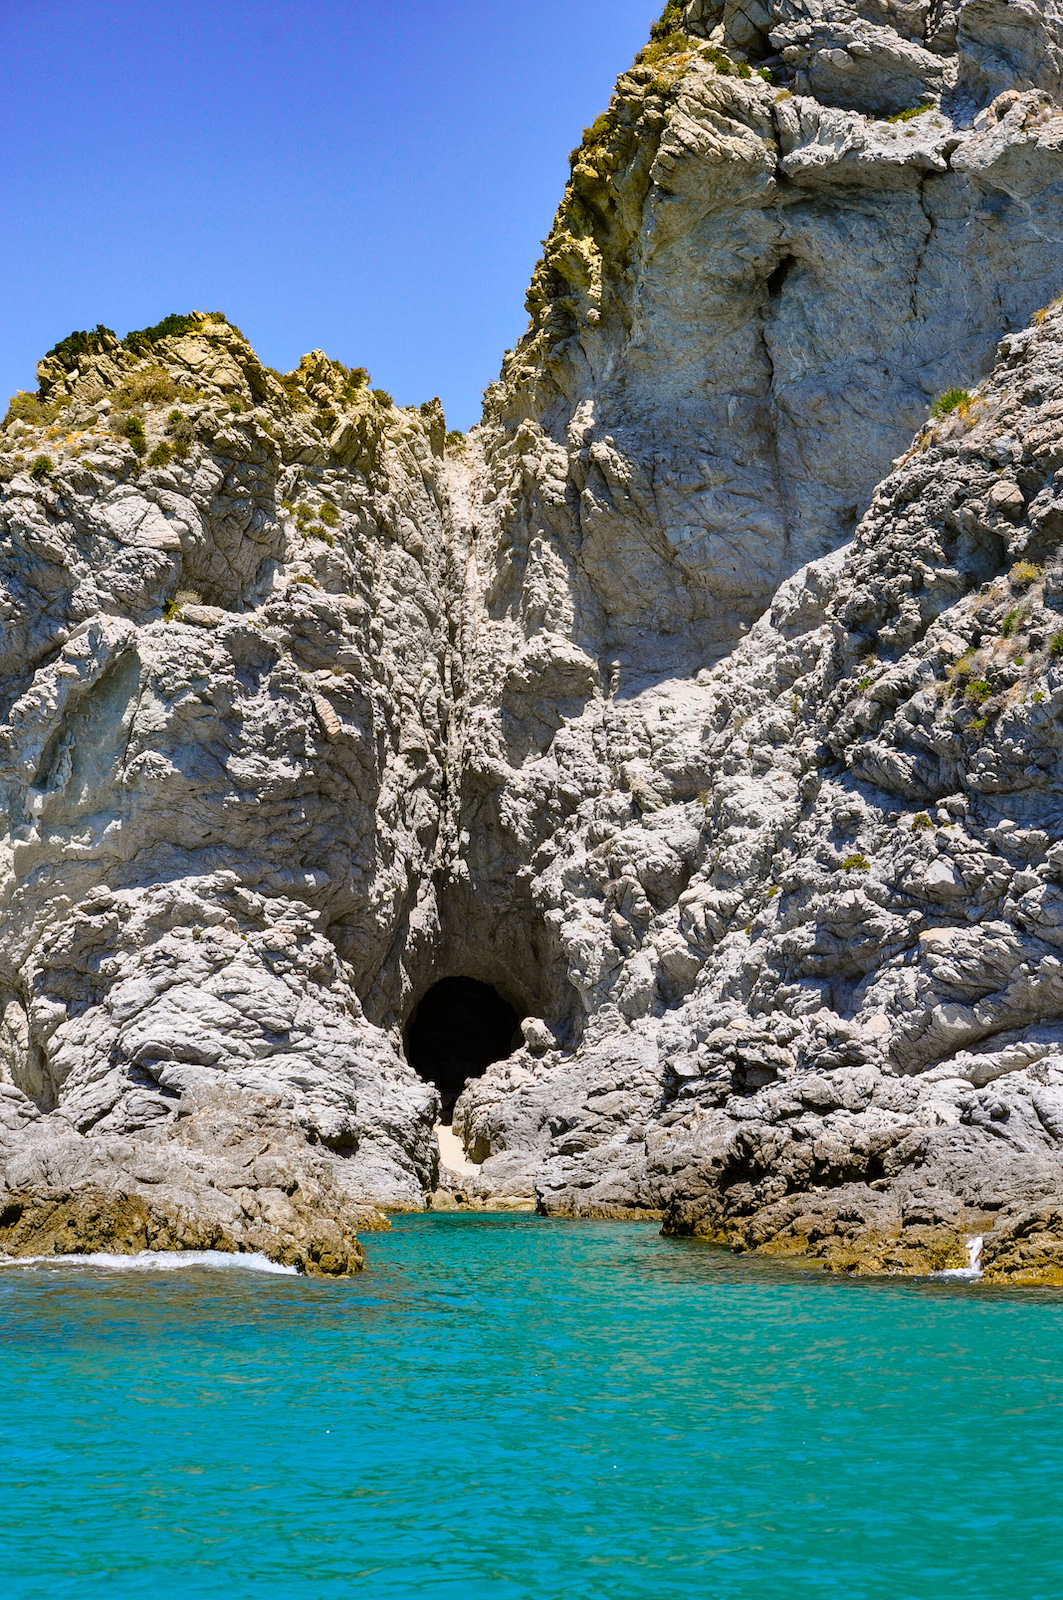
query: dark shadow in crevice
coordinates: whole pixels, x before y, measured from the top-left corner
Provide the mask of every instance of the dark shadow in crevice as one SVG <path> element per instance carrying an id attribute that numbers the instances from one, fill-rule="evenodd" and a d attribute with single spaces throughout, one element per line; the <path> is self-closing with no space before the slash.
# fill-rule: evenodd
<path id="1" fill-rule="evenodd" d="M 455 976 L 442 979 L 429 989 L 414 1010 L 406 1030 L 406 1051 L 408 1060 L 421 1077 L 437 1087 L 442 1101 L 441 1119 L 444 1124 L 451 1124 L 455 1102 L 469 1079 L 481 1076 L 490 1064 L 511 1054 L 522 1042 L 518 1013 L 491 985 L 469 977 Z"/>
<path id="2" fill-rule="evenodd" d="M 776 300 L 780 298 L 784 284 L 792 268 L 797 265 L 796 258 L 791 255 L 783 258 L 765 281 L 769 299 Z"/>

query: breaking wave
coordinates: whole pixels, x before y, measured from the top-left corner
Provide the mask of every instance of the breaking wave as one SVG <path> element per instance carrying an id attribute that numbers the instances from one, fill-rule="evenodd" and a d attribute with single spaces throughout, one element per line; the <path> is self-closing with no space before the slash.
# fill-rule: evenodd
<path id="1" fill-rule="evenodd" d="M 278 1275 L 298 1275 L 298 1268 L 272 1261 L 260 1252 L 235 1253 L 214 1250 L 196 1251 L 160 1251 L 147 1250 L 134 1254 L 112 1254 L 103 1252 L 30 1256 L 21 1258 L 0 1256 L 0 1267 L 56 1266 L 90 1267 L 112 1271 L 174 1271 L 193 1268 L 222 1269 L 236 1269 Z"/>

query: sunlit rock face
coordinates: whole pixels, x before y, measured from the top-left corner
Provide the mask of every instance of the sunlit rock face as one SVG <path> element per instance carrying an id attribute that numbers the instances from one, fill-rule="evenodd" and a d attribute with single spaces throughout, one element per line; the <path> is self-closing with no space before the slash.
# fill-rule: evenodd
<path id="1" fill-rule="evenodd" d="M 421 1205 L 439 1182 L 436 1090 L 408 1064 L 403 1041 L 420 1001 L 444 979 L 476 980 L 521 1019 L 521 1046 L 469 1081 L 453 1117 L 477 1173 L 461 1177 L 468 1204 L 503 1198 L 565 1212 L 658 1211 L 671 1227 L 867 1268 L 961 1265 L 964 1234 L 984 1230 L 990 1271 L 1056 1272 L 1063 1094 L 1063 984 L 1055 934 L 1057 711 L 1063 707 L 1063 582 L 1054 473 L 1063 456 L 1059 311 L 1062 166 L 1060 21 L 1051 7 L 672 4 L 572 159 L 572 176 L 529 292 L 530 323 L 467 441 L 448 435 L 437 403 L 406 410 L 318 351 L 287 376 L 269 372 L 224 318 L 193 314 L 120 341 L 105 330 L 64 343 L 41 364 L 39 398 L 15 405 L 3 431 L 0 577 L 2 1107 L 11 1249 L 54 1238 L 61 1204 L 76 1236 L 204 1237 L 334 1272 L 358 1264 L 349 1237 L 363 1203 Z M 98 1215 L 55 1196 L 116 1196 Z"/>
<path id="2" fill-rule="evenodd" d="M 3 516 L 3 778 L 7 820 L 2 862 L 5 1072 L 14 1116 L 30 1119 L 45 1168 L 54 1130 L 80 1135 L 78 1176 L 102 1186 L 125 1180 L 127 1150 L 183 1137 L 182 1107 L 223 1092 L 259 1103 L 279 1138 L 325 1155 L 350 1193 L 418 1205 L 431 1173 L 432 1093 L 406 1065 L 394 1033 L 375 1025 L 404 1005 L 406 968 L 432 924 L 423 899 L 438 838 L 450 686 L 441 415 L 403 412 L 317 352 L 283 386 L 224 320 L 202 318 L 144 352 L 87 351 L 69 372 L 54 358 L 41 364 L 45 408 L 66 390 L 72 399 L 32 440 L 10 424 Z M 209 1184 L 228 1188 L 256 1219 L 255 1134 Z M 35 479 L 25 470 L 40 451 L 54 464 Z"/>

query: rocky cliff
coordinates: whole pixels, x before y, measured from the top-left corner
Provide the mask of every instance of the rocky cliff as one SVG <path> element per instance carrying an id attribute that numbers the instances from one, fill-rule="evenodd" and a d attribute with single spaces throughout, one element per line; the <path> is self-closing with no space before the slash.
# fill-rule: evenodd
<path id="1" fill-rule="evenodd" d="M 268 372 L 225 318 L 197 313 L 119 341 L 105 329 L 65 341 L 41 365 L 39 394 L 13 403 L 0 455 L 0 730 L 5 829 L 0 865 L 2 1246 L 19 1251 L 105 1241 L 263 1249 L 315 1272 L 350 1270 L 367 1205 L 421 1205 L 433 1191 L 577 1214 L 659 1213 L 670 1228 L 864 1271 L 959 1265 L 966 1236 L 983 1231 L 990 1273 L 1063 1278 L 1063 789 L 1063 511 L 1053 474 L 1063 460 L 1061 250 L 1063 20 L 1049 4 L 694 4 L 667 10 L 583 143 L 528 297 L 531 321 L 467 441 L 448 436 L 437 404 L 406 411 L 318 351 L 287 376 Z M 439 1171 L 435 1091 L 407 1064 L 403 1028 L 430 985 L 451 974 L 491 983 L 522 1018 L 523 1044 L 470 1083 L 455 1108 L 464 1171 Z"/>

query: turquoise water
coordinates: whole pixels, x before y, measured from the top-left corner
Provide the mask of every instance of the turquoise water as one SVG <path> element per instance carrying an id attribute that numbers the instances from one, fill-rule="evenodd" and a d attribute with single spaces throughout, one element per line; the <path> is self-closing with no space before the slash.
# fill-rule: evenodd
<path id="1" fill-rule="evenodd" d="M 734 1258 L 693 1242 L 662 1240 L 651 1225 L 549 1222 L 531 1217 L 397 1217 L 392 1233 L 367 1238 L 370 1271 L 339 1285 L 244 1271 L 120 1272 L 55 1266 L 0 1269 L 0 1592 L 9 1600 L 82 1596 L 307 1600 L 336 1595 L 473 1600 L 651 1597 L 655 1600 L 1055 1599 L 1063 1587 L 1063 1296 L 1053 1291 L 991 1291 L 972 1284 L 840 1281 Z"/>

